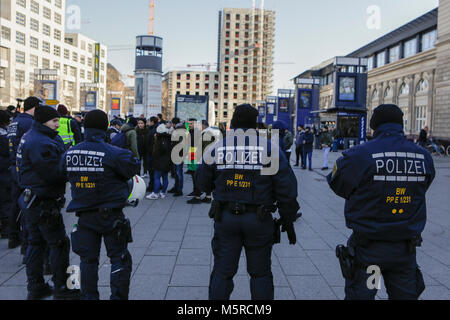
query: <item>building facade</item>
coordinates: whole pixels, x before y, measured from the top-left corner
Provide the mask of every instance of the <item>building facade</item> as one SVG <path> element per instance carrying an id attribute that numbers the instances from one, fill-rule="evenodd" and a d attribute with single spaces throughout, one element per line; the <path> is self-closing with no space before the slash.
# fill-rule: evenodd
<path id="1" fill-rule="evenodd" d="M 107 47 L 81 34 L 65 33 L 65 0 L 1 0 L 1 7 L 0 26 L 1 30 L 0 53 L 0 105 L 15 104 L 17 98 L 25 98 L 30 95 L 41 95 L 35 83 L 40 80 L 55 80 L 57 96 L 53 97 L 72 111 L 80 111 L 84 109 L 83 92 L 97 92 L 95 102 L 97 107 L 106 110 L 106 79 Z"/>
<path id="2" fill-rule="evenodd" d="M 163 114 L 166 119 L 170 119 L 174 117 L 176 104 L 176 95 L 191 95 L 210 96 L 210 112 L 215 108 L 216 120 L 218 115 L 218 108 L 220 89 L 220 76 L 219 72 L 209 71 L 169 71 L 163 75 L 162 95 L 163 99 L 162 103 L 163 107 Z"/>
<path id="3" fill-rule="evenodd" d="M 367 69 L 368 75 L 367 105 L 368 119 L 372 116 L 374 109 L 381 104 L 397 104 L 405 114 L 405 133 L 411 138 L 416 138 L 423 127 L 428 126 L 433 137 L 446 140 L 450 139 L 450 0 L 441 0 L 439 7 L 351 53 L 347 57 L 368 59 Z M 333 101 L 335 86 L 333 75 L 332 59 L 303 73 L 299 77 L 311 77 L 320 79 L 320 92 L 319 105 L 322 110 L 333 108 Z M 325 114 L 321 116 L 321 122 L 334 121 Z"/>
<path id="4" fill-rule="evenodd" d="M 255 107 L 259 106 L 259 101 L 264 101 L 266 96 L 270 95 L 272 91 L 275 21 L 275 12 L 267 10 L 240 9 L 226 8 L 219 12 L 218 69 L 220 73 L 219 96 L 216 120 L 220 123 L 230 123 L 234 108 L 238 105 L 244 103 L 250 103 Z"/>

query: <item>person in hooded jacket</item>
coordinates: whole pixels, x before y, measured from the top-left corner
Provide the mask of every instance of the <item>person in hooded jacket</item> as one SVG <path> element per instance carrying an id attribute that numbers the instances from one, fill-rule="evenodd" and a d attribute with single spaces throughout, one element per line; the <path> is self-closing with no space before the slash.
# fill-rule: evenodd
<path id="1" fill-rule="evenodd" d="M 153 145 L 152 158 L 152 167 L 154 171 L 154 188 L 153 193 L 145 197 L 150 200 L 155 200 L 159 198 L 163 199 L 167 197 L 168 181 L 168 174 L 170 171 L 171 165 L 171 137 L 168 129 L 165 124 L 160 124 L 157 128 L 155 138 Z M 162 191 L 161 188 L 161 177 L 163 181 Z"/>
<path id="2" fill-rule="evenodd" d="M 148 158 L 147 145 L 147 134 L 148 136 L 149 129 L 146 125 L 146 120 L 145 118 L 142 118 L 138 119 L 138 124 L 135 129 L 137 134 L 137 140 L 138 150 L 140 157 L 140 159 L 143 164 L 143 169 L 144 177 L 147 175 L 148 171 L 148 161 L 147 156 Z"/>
<path id="3" fill-rule="evenodd" d="M 121 131 L 122 132 L 126 135 L 126 141 L 127 149 L 130 150 L 137 159 L 140 159 L 139 150 L 138 152 L 137 134 L 135 130 L 134 130 L 138 123 L 136 118 L 132 117 L 130 117 L 125 125 L 122 126 Z"/>

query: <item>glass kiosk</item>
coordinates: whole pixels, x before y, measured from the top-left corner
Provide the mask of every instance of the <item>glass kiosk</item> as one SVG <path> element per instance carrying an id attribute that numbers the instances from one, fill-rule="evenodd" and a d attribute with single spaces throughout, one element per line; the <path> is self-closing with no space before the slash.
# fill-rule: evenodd
<path id="1" fill-rule="evenodd" d="M 334 134 L 335 142 L 334 150 L 339 149 L 347 149 L 359 144 L 366 142 L 367 136 L 367 111 L 366 107 L 367 95 L 367 59 L 360 58 L 336 57 L 333 65 L 334 73 L 333 71 L 334 89 L 333 102 L 329 109 L 312 112 L 325 115 L 329 118 L 335 119 L 336 126 Z"/>

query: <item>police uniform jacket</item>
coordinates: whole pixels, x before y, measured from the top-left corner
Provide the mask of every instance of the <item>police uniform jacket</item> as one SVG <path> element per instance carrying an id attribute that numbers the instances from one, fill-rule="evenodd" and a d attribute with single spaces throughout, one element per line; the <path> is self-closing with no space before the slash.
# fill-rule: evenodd
<path id="1" fill-rule="evenodd" d="M 403 126 L 399 124 L 387 123 L 382 125 L 375 131 L 374 139 L 369 142 L 346 151 L 337 162 L 332 174 L 328 175 L 328 182 L 336 194 L 346 199 L 345 210 L 345 215 L 347 227 L 369 239 L 388 241 L 399 241 L 411 239 L 421 234 L 424 229 L 426 221 L 426 207 L 425 194 L 436 175 L 432 158 L 426 150 L 407 140 L 403 132 Z"/>
<path id="2" fill-rule="evenodd" d="M 0 127 L 0 184 L 9 184 L 10 182 L 10 173 L 9 169 L 10 165 L 9 158 L 9 151 L 7 133 L 7 127 Z"/>
<path id="3" fill-rule="evenodd" d="M 34 121 L 32 116 L 26 113 L 19 113 L 9 126 L 8 129 L 9 151 L 10 166 L 15 170 L 12 170 L 13 174 L 14 172 L 13 176 L 17 180 L 15 173 L 17 147 L 18 147 L 22 137 L 31 127 Z"/>
<path id="4" fill-rule="evenodd" d="M 261 168 L 269 166 L 261 161 L 263 148 L 269 156 L 273 153 L 271 143 L 262 137 L 258 137 L 256 146 L 251 145 L 248 139 L 243 146 L 238 145 L 237 137 L 229 136 L 214 145 L 211 151 L 211 156 L 215 159 L 213 164 L 202 163 L 197 174 L 199 188 L 204 192 L 209 193 L 213 192 L 214 199 L 218 201 L 257 205 L 272 205 L 277 202 L 280 210 L 280 215 L 284 215 L 289 219 L 295 216 L 299 207 L 297 201 L 298 192 L 296 178 L 281 149 L 273 150 L 279 162 L 279 170 L 273 175 L 261 175 Z M 246 152 L 238 152 L 244 148 Z"/>
<path id="5" fill-rule="evenodd" d="M 60 169 L 61 158 L 65 150 L 63 142 L 57 132 L 38 122 L 34 122 L 31 129 L 22 138 L 17 151 L 17 163 L 19 183 L 22 189 L 29 189 L 36 195 L 38 199 L 57 199 L 64 196 L 66 179 L 63 173 Z"/>
<path id="6" fill-rule="evenodd" d="M 76 212 L 85 211 L 103 208 L 112 209 L 120 209 L 124 207 L 131 191 L 129 189 L 128 182 L 135 174 L 139 167 L 139 162 L 129 150 L 119 148 L 106 143 L 106 132 L 99 129 L 85 128 L 85 141 L 73 147 L 64 154 L 63 165 L 63 169 L 66 173 L 71 184 L 71 190 L 72 200 L 67 208 L 67 212 Z"/>

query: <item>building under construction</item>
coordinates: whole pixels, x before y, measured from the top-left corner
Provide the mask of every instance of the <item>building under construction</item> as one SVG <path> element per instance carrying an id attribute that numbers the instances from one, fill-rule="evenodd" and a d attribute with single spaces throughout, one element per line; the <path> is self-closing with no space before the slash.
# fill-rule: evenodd
<path id="1" fill-rule="evenodd" d="M 251 103 L 255 108 L 259 105 L 258 101 L 264 101 L 266 97 L 272 93 L 274 45 L 275 21 L 275 11 L 254 8 L 248 9 L 225 8 L 219 12 L 218 62 L 218 69 L 221 78 L 218 105 L 216 111 L 217 122 L 230 123 L 234 109 L 238 105 L 244 103 Z"/>

